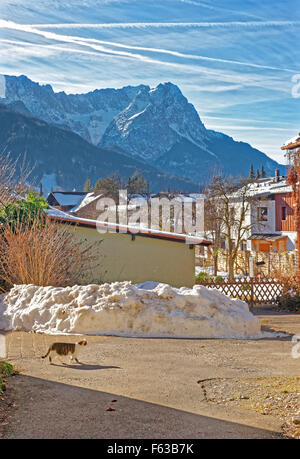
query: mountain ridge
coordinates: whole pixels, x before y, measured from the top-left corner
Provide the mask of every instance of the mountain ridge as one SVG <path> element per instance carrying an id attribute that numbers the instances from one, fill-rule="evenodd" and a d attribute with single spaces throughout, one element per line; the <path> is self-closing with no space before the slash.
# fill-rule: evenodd
<path id="1" fill-rule="evenodd" d="M 50 85 L 40 85 L 32 81 L 27 77 L 2 76 L 2 95 L 1 102 L 25 114 L 26 110 L 35 117 L 43 120 L 50 124 L 68 129 L 99 148 L 108 147 L 124 152 L 137 160 L 145 161 L 150 165 L 166 174 L 174 174 L 196 182 L 203 182 L 212 171 L 216 170 L 228 175 L 241 175 L 248 176 L 251 163 L 255 170 L 264 167 L 267 174 L 272 176 L 277 168 L 284 174 L 284 167 L 259 150 L 244 142 L 240 142 L 227 135 L 206 128 L 195 108 L 182 93 L 179 87 L 170 82 L 160 84 L 153 89 L 148 85 L 128 86 L 118 89 L 96 89 L 85 94 L 67 94 L 63 92 L 54 92 Z"/>
<path id="2" fill-rule="evenodd" d="M 12 159 L 19 160 L 20 166 L 24 158 L 28 164 L 29 168 L 33 168 L 32 176 L 35 180 L 35 185 L 43 184 L 48 186 L 49 193 L 52 188 L 60 188 L 68 190 L 75 188 L 81 190 L 87 177 L 95 184 L 98 179 L 114 174 L 118 174 L 125 180 L 137 172 L 142 173 L 149 183 L 153 191 L 167 190 L 168 187 L 185 191 L 199 191 L 199 186 L 196 182 L 170 174 L 163 173 L 144 161 L 136 159 L 122 151 L 108 147 L 97 147 L 86 141 L 77 134 L 67 129 L 49 124 L 43 120 L 11 110 L 8 106 L 0 103 L 0 154 L 4 155 L 9 154 Z"/>

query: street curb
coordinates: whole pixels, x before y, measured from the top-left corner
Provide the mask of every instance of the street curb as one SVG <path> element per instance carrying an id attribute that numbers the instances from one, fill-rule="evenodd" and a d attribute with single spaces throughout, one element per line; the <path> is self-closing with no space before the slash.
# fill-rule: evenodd
<path id="1" fill-rule="evenodd" d="M 5 332 L 1 332 L 0 330 L 0 358 L 4 358 L 3 359 L 7 357 L 6 346 L 6 339 Z"/>

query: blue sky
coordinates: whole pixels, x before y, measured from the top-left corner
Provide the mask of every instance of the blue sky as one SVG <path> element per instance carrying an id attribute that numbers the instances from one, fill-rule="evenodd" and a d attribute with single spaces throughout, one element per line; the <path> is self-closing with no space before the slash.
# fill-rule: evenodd
<path id="1" fill-rule="evenodd" d="M 300 0 L 226 0 L 73 0 L 0 0 L 0 73 L 14 75 L 24 74 L 35 81 L 51 84 L 55 91 L 64 91 L 68 93 L 80 93 L 99 88 L 144 84 L 155 86 L 161 82 L 170 81 L 178 85 L 186 97 L 194 104 L 207 128 L 218 130 L 232 136 L 235 140 L 247 141 L 280 162 L 285 162 L 279 146 L 300 132 L 300 96 L 300 89 L 295 91 L 295 83 L 300 80 L 299 36 L 300 16 Z"/>

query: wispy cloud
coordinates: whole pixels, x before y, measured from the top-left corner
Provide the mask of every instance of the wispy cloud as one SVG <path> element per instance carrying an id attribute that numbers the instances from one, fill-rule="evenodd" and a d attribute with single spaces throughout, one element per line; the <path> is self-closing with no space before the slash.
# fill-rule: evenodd
<path id="1" fill-rule="evenodd" d="M 235 66 L 239 66 L 250 67 L 260 69 L 283 71 L 293 73 L 297 72 L 297 70 L 272 66 L 258 64 L 250 62 L 211 57 L 200 55 L 185 53 L 168 49 L 137 46 L 121 43 L 96 39 L 91 39 L 75 36 L 71 36 L 60 34 L 51 34 L 38 29 L 38 26 L 26 26 L 20 29 L 17 24 L 14 28 L 15 23 L 11 23 L 2 25 L 0 19 L 0 27 L 11 28 L 16 30 L 22 30 L 24 31 L 41 35 L 46 38 L 63 41 L 71 42 L 77 44 L 89 44 L 92 46 L 93 44 L 106 45 L 121 49 L 143 51 L 149 53 L 154 53 L 167 55 L 184 59 L 196 60 L 210 62 L 225 64 L 229 64 Z M 102 47 L 98 47 L 98 50 L 107 53 L 120 55 L 137 58 L 143 58 L 139 55 L 125 52 L 125 53 L 111 49 Z"/>
<path id="2" fill-rule="evenodd" d="M 245 118 L 234 118 L 230 117 L 212 116 L 206 115 L 208 116 L 203 116 L 204 119 L 209 120 L 221 120 L 225 123 L 228 121 L 237 121 L 241 123 L 248 123 L 246 124 L 252 123 L 259 124 L 261 123 L 266 124 L 266 120 L 262 120 Z M 272 120 L 272 128 L 277 126 L 276 125 L 276 124 L 280 124 L 281 125 L 285 124 L 289 125 L 289 130 L 291 127 L 291 123 L 290 121 L 276 120 L 278 121 Z M 295 128 L 296 126 L 297 122 L 296 124 L 295 122 Z"/>
<path id="3" fill-rule="evenodd" d="M 245 62 L 234 60 L 219 58 L 215 58 L 206 56 L 184 53 L 172 50 L 161 48 L 143 47 L 114 42 L 95 39 L 84 39 L 80 38 L 80 40 L 84 40 L 85 43 L 95 43 L 107 45 L 123 49 L 128 49 L 149 52 L 155 53 L 164 54 L 185 59 L 199 60 L 202 61 L 222 63 L 241 66 L 257 68 L 258 69 L 285 71 L 293 73 L 297 72 L 297 70 L 257 64 L 249 62 Z"/>
<path id="4" fill-rule="evenodd" d="M 273 131 L 271 130 L 278 131 L 289 131 L 290 133 L 291 128 L 281 128 L 273 126 L 267 126 L 261 127 L 255 126 L 235 125 L 237 124 L 232 125 L 228 125 L 224 126 L 224 124 L 220 125 L 221 124 L 217 125 L 214 125 L 214 129 L 218 129 L 221 130 L 225 128 L 228 129 L 235 131 L 240 131 L 238 130 L 245 131 L 258 131 L 262 130 Z"/>
<path id="5" fill-rule="evenodd" d="M 282 86 L 281 80 L 274 77 L 252 73 L 242 73 L 192 64 L 184 64 L 180 62 L 172 62 L 150 57 L 145 55 L 111 48 L 103 45 L 103 43 L 109 43 L 100 40 L 84 38 L 77 36 L 59 34 L 45 30 L 41 30 L 35 25 L 28 25 L 20 24 L 10 21 L 0 20 L 0 28 L 10 29 L 40 36 L 48 40 L 72 45 L 72 47 L 63 49 L 68 52 L 75 52 L 85 54 L 87 48 L 103 55 L 109 55 L 132 60 L 138 60 L 148 64 L 154 64 L 175 69 L 180 69 L 187 72 L 191 71 L 212 77 L 217 81 L 222 81 L 230 83 L 234 83 L 245 86 L 254 86 L 266 88 L 283 92 L 289 92 L 289 88 Z M 201 56 L 196 56 L 196 59 L 214 61 L 225 63 L 225 59 L 206 58 Z M 177 57 L 188 57 L 182 53 L 179 53 L 162 49 L 161 52 L 165 54 L 171 53 Z M 133 46 L 128 46 L 127 49 L 150 50 L 152 49 Z M 121 46 L 124 50 L 125 45 L 114 43 L 115 47 Z M 247 63 L 238 62 L 234 64 L 243 65 Z M 34 46 L 44 46 L 39 43 Z M 289 68 L 284 70 L 292 71 Z M 57 50 L 62 49 L 57 46 Z M 157 47 L 154 52 L 158 52 Z M 74 48 L 74 45 L 79 48 Z M 234 62 L 230 61 L 231 65 Z M 254 64 L 255 68 L 258 65 Z M 280 70 L 274 67 L 273 69 Z"/>
<path id="6" fill-rule="evenodd" d="M 291 97 L 291 74 L 300 73 L 297 40 L 300 21 L 299 13 L 295 7 L 296 0 L 264 2 L 260 0 L 247 0 L 242 4 L 237 0 L 174 0 L 87 0 L 65 0 L 41 0 L 33 4 L 28 0 L 0 0 L 0 72 L 8 74 L 27 74 L 32 80 L 53 84 L 55 90 L 86 92 L 97 88 L 114 87 L 143 83 L 154 86 L 163 81 L 171 81 L 179 85 L 183 93 L 195 106 L 208 127 L 219 130 L 276 155 L 285 139 L 298 132 L 297 124 L 300 120 L 299 101 Z"/>
<path id="7" fill-rule="evenodd" d="M 42 29 L 57 28 L 61 29 L 66 28 L 88 28 L 107 29 L 112 28 L 116 29 L 145 28 L 243 28 L 254 29 L 268 27 L 279 27 L 298 26 L 300 25 L 300 21 L 295 20 L 283 21 L 276 21 L 239 21 L 217 22 L 132 22 L 124 23 L 126 22 L 106 23 L 68 23 L 46 24 L 35 24 L 35 27 Z"/>
<path id="8" fill-rule="evenodd" d="M 248 17 L 256 18 L 256 19 L 260 17 L 256 15 L 246 12 L 242 10 L 234 10 L 224 7 L 217 6 L 216 4 L 210 4 L 206 2 L 193 0 L 177 0 L 181 3 L 207 9 L 214 11 L 226 12 L 227 14 L 230 13 L 236 14 Z"/>

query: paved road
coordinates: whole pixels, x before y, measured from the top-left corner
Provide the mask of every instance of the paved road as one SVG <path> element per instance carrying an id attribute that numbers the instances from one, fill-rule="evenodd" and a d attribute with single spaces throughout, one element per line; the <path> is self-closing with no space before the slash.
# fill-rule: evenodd
<path id="1" fill-rule="evenodd" d="M 18 409 L 14 411 L 9 424 L 4 431 L 4 438 L 272 438 L 280 433 L 281 421 L 273 417 L 226 406 L 209 404 L 197 380 L 209 378 L 243 378 L 299 375 L 299 361 L 291 357 L 291 339 L 278 339 L 249 341 L 229 340 L 143 339 L 132 339 L 112 337 L 88 337 L 88 346 L 83 349 L 80 356 L 83 365 L 62 365 L 58 362 L 53 367 L 39 357 L 45 353 L 50 342 L 62 340 L 62 337 L 15 332 L 7 335 L 8 359 L 14 363 L 22 374 L 10 380 L 16 395 Z M 267 315 L 260 318 L 267 326 L 295 333 L 300 333 L 300 315 Z M 68 336 L 63 339 L 72 342 L 77 341 L 78 337 Z M 116 411 L 107 411 L 111 407 Z"/>

